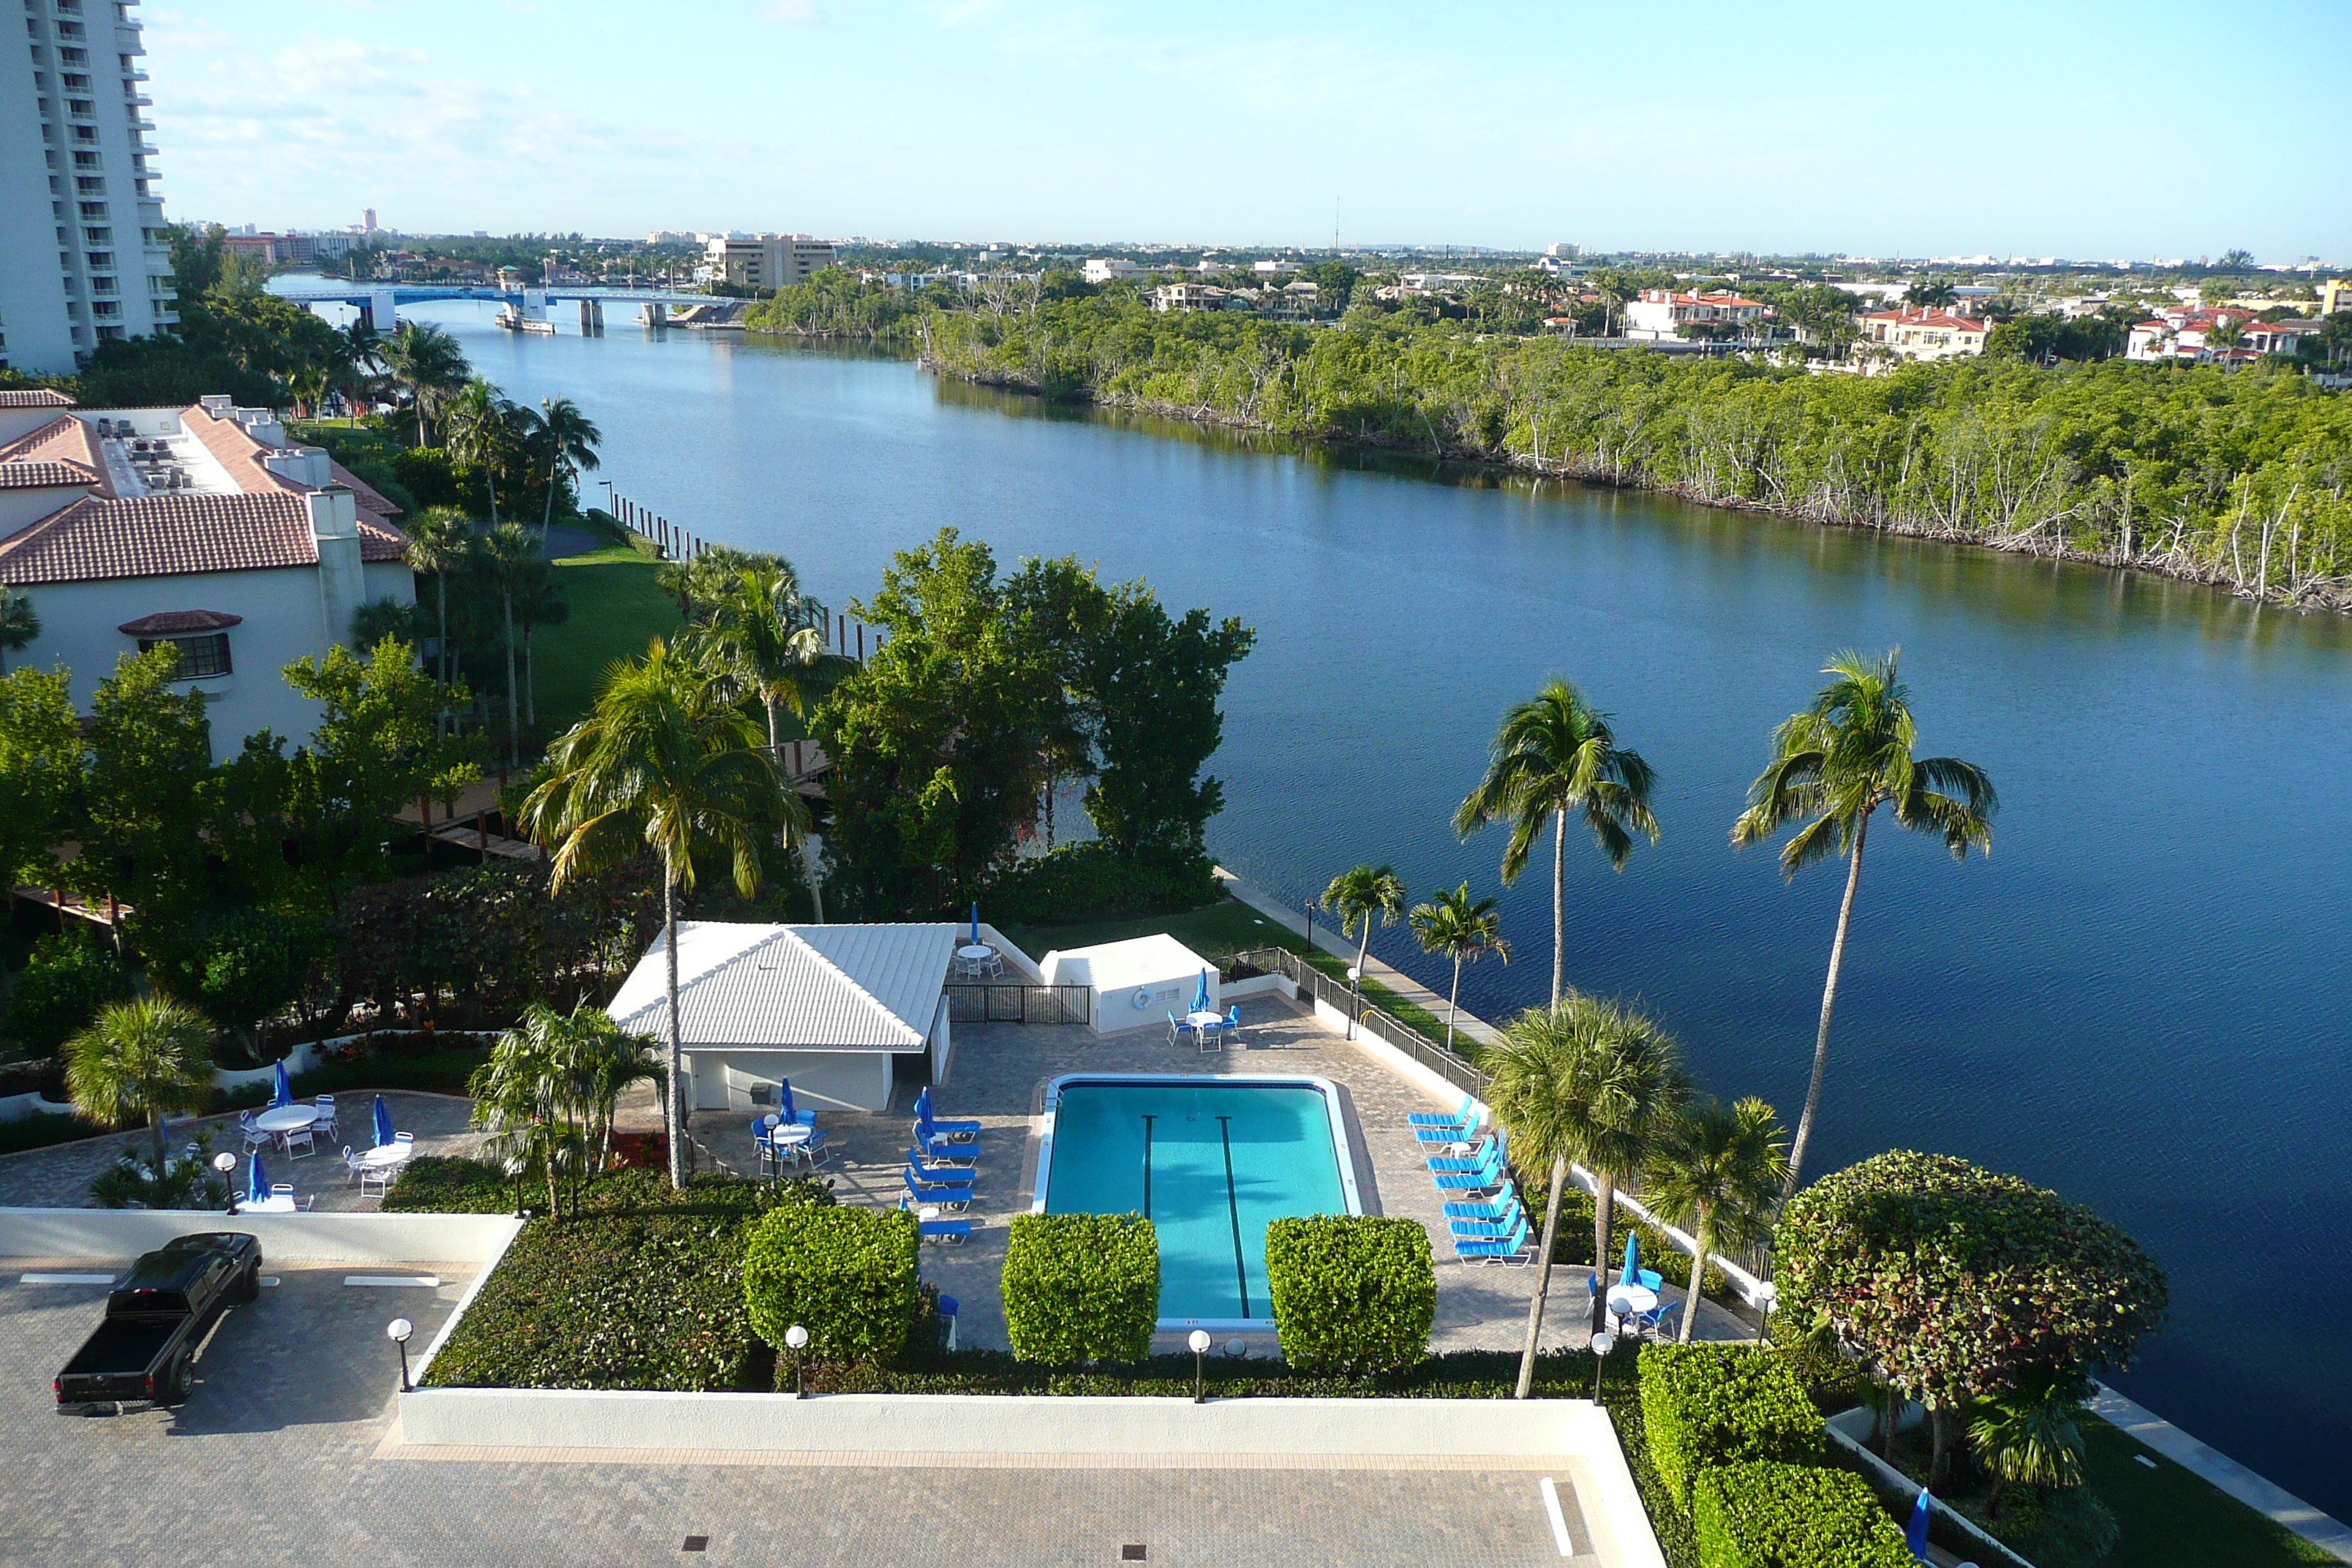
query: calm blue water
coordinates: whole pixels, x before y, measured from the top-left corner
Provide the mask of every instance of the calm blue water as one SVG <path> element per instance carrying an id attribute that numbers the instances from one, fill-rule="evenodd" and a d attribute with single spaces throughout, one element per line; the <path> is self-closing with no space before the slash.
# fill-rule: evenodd
<path id="1" fill-rule="evenodd" d="M 1894 1145 L 1950 1151 L 2054 1187 L 2128 1227 L 2172 1271 L 2173 1321 L 2117 1384 L 2196 1434 L 2340 1515 L 2352 1516 L 2352 1181 L 2344 1109 L 2352 1091 L 2352 626 L 2254 609 L 2208 591 L 1993 553 L 1873 538 L 1573 487 L 1467 484 L 1416 468 L 1262 452 L 1180 429 L 1070 416 L 928 379 L 906 364 L 615 327 L 604 340 L 510 338 L 462 307 L 444 313 L 484 371 L 520 398 L 568 393 L 604 426 L 606 470 L 625 492 L 710 538 L 783 552 L 836 605 L 871 590 L 887 556 L 950 523 L 1016 557 L 1074 551 L 1113 576 L 1147 575 L 1169 602 L 1242 616 L 1261 637 L 1230 684 L 1214 848 L 1238 873 L 1294 901 L 1357 860 L 1391 860 L 1416 895 L 1463 879 L 1496 891 L 1499 838 L 1458 843 L 1445 827 L 1503 709 L 1556 669 L 1581 683 L 1659 771 L 1664 840 L 1614 876 L 1588 845 L 1570 846 L 1567 964 L 1577 985 L 1637 999 L 1672 1026 L 1709 1089 L 1801 1105 L 1840 873 L 1822 866 L 1787 885 L 1764 851 L 1732 852 L 1726 837 L 1776 721 L 1808 700 L 1832 649 L 1902 645 L 1927 748 L 1987 767 L 2004 798 L 1993 858 L 1956 868 L 1936 845 L 1879 828 L 1862 887 L 1811 1168 L 1823 1171 Z M 1465 975 L 1465 1004 L 1492 1017 L 1542 999 L 1549 979 L 1549 888 L 1538 868 L 1506 896 L 1506 929 L 1518 957 Z M 1446 975 L 1391 930 L 1375 950 L 1442 988 Z"/>
<path id="2" fill-rule="evenodd" d="M 1326 1100 L 1319 1089 L 1300 1086 L 1171 1083 L 1072 1085 L 1059 1095 L 1046 1195 L 1046 1213 L 1143 1214 L 1155 1224 L 1162 1267 L 1159 1314 L 1164 1321 L 1271 1319 L 1265 1260 L 1265 1228 L 1274 1218 L 1348 1212 Z"/>

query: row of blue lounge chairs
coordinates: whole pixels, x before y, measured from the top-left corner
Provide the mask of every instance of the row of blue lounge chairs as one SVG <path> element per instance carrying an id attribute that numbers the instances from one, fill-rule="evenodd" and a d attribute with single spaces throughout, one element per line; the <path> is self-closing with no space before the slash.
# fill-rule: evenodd
<path id="1" fill-rule="evenodd" d="M 1425 1161 L 1437 1188 L 1464 1195 L 1443 1205 L 1454 1251 L 1458 1259 L 1485 1266 L 1525 1267 L 1534 1260 L 1528 1216 L 1508 1173 L 1507 1134 L 1497 1126 L 1467 1152 L 1433 1155 Z M 1407 1118 L 1417 1141 L 1427 1145 L 1467 1145 L 1484 1116 L 1474 1096 L 1465 1094 L 1455 1113 L 1415 1112 Z"/>
<path id="2" fill-rule="evenodd" d="M 901 1208 L 966 1209 L 973 1196 L 981 1123 L 976 1121 L 938 1119 L 933 1112 L 929 1087 L 919 1092 L 902 1183 Z M 968 1217 L 919 1219 L 919 1237 L 952 1245 L 969 1239 L 972 1223 Z"/>

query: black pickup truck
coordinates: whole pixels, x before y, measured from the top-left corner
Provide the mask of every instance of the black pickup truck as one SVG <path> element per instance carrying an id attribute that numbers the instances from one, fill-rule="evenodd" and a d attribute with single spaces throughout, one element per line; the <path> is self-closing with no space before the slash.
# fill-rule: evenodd
<path id="1" fill-rule="evenodd" d="M 184 1401 L 190 1390 L 195 1353 L 222 1310 L 232 1301 L 250 1302 L 259 1296 L 262 1253 L 257 1237 L 241 1232 L 185 1235 L 140 1258 L 110 1293 L 102 1322 L 53 1382 L 57 1403 L 64 1412 L 138 1401 L 170 1406 Z"/>

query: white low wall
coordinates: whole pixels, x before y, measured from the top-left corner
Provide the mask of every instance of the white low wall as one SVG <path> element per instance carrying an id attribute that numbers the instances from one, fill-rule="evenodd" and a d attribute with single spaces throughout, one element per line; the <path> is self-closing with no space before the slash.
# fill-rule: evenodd
<path id="1" fill-rule="evenodd" d="M 368 1213 L 229 1215 L 217 1211 L 0 1208 L 0 1258 L 131 1259 L 181 1235 L 233 1229 L 257 1236 L 268 1259 L 288 1262 L 418 1263 L 431 1262 L 488 1264 L 499 1258 L 522 1222 L 502 1215 Z"/>
<path id="2" fill-rule="evenodd" d="M 1235 981 L 1223 982 L 1221 987 L 1221 999 L 1230 1002 L 1263 994 L 1277 994 L 1290 1000 L 1297 1000 L 1297 985 L 1286 976 L 1276 974 L 1261 974 Z"/>
<path id="3" fill-rule="evenodd" d="M 992 924 L 984 921 L 979 923 L 982 942 L 995 949 L 1003 962 L 1007 972 L 1006 978 L 1040 985 L 1045 983 L 1037 963 Z"/>
<path id="4" fill-rule="evenodd" d="M 1918 1484 L 1873 1452 L 1864 1442 L 1874 1419 L 1868 1408 L 1857 1407 L 1824 1422 L 1826 1434 L 1842 1448 L 1860 1460 L 1877 1478 L 1882 1489 L 1895 1496 L 1916 1496 Z M 1953 1523 L 1994 1566 L 2006 1563 L 2034 1568 L 2031 1562 L 2002 1543 L 1954 1508 L 1937 1507 L 1935 1514 Z M 1907 1521 L 1907 1510 L 1897 1513 L 1898 1521 Z M 1918 1411 L 1915 1405 L 1906 1415 Z"/>

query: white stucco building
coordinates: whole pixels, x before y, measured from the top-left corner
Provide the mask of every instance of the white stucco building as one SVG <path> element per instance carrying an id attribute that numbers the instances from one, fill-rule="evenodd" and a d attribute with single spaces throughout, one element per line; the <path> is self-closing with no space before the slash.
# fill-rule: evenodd
<path id="1" fill-rule="evenodd" d="M 414 583 L 392 504 L 312 447 L 289 446 L 274 416 L 210 397 L 192 407 L 82 411 L 50 393 L 0 393 L 0 584 L 25 594 L 40 623 L 40 634 L 8 662 L 68 668 L 74 702 L 82 709 L 121 656 L 167 642 L 179 647 L 183 687 L 206 696 L 215 759 L 236 755 L 246 736 L 268 728 L 295 745 L 308 739 L 319 720 L 317 705 L 289 689 L 279 672 L 292 660 L 350 643 L 358 609 L 381 598 L 413 605 Z"/>
<path id="2" fill-rule="evenodd" d="M 1040 965 L 1045 984 L 1055 986 L 1085 985 L 1089 991 L 1088 1023 L 1097 1034 L 1112 1034 L 1149 1027 L 1168 1028 L 1171 1015 L 1180 1019 L 1189 1013 L 1205 973 L 1210 1002 L 1214 1008 L 1222 993 L 1215 966 L 1165 932 L 1080 949 L 1049 952 Z"/>
<path id="3" fill-rule="evenodd" d="M 797 1107 L 886 1110 L 897 1079 L 910 1067 L 944 1084 L 952 1051 L 945 986 L 958 930 L 950 923 L 795 925 L 681 921 L 678 926 L 680 1042 L 688 1080 L 685 1103 L 697 1110 L 752 1112 L 775 1107 L 779 1084 L 789 1079 Z M 606 1009 L 622 1027 L 667 1044 L 669 1027 L 667 994 L 667 952 L 658 936 Z"/>

